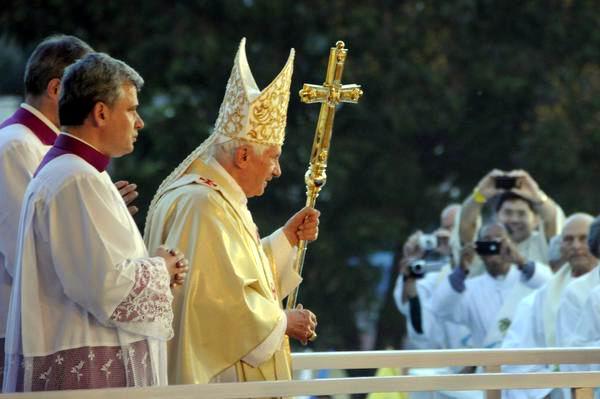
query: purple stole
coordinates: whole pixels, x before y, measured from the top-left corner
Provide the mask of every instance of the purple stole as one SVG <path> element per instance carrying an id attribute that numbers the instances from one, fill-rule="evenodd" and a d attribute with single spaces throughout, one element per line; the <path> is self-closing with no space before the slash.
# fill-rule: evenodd
<path id="1" fill-rule="evenodd" d="M 21 107 L 10 117 L 1 124 L 0 125 L 0 129 L 15 124 L 20 124 L 25 126 L 31 130 L 40 140 L 45 145 L 53 145 L 57 137 L 57 134 L 50 127 L 31 112 Z"/>
<path id="2" fill-rule="evenodd" d="M 52 160 L 62 155 L 69 154 L 73 154 L 78 156 L 94 167 L 100 173 L 107 169 L 110 159 L 110 158 L 99 152 L 97 150 L 83 142 L 65 134 L 60 134 L 53 145 L 43 158 L 34 175 L 34 177 L 38 174 L 43 167 Z"/>

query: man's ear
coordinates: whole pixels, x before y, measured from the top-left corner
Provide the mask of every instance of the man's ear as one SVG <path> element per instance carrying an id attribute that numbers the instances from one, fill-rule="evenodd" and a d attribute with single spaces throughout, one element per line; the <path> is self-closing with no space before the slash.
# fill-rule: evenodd
<path id="1" fill-rule="evenodd" d="M 59 91 L 60 85 L 60 79 L 58 78 L 54 78 L 49 81 L 47 85 L 46 91 L 46 95 L 51 98 L 57 101 L 58 102 Z"/>
<path id="2" fill-rule="evenodd" d="M 244 145 L 239 147 L 235 150 L 234 157 L 234 163 L 237 167 L 241 169 L 245 169 L 247 166 L 249 162 L 249 150 L 248 146 Z"/>
<path id="3" fill-rule="evenodd" d="M 105 103 L 101 102 L 97 102 L 94 106 L 91 112 L 91 117 L 93 125 L 97 127 L 102 127 L 106 125 L 110 116 L 110 109 Z"/>

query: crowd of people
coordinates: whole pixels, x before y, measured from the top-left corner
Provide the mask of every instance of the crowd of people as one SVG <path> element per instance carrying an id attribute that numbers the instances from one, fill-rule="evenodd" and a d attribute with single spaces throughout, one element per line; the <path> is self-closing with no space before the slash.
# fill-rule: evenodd
<path id="1" fill-rule="evenodd" d="M 403 255 L 399 263 L 400 273 L 393 293 L 397 307 L 407 320 L 407 347 L 415 349 L 503 348 L 595 347 L 600 344 L 600 267 L 600 218 L 581 212 L 566 217 L 561 207 L 544 192 L 530 174 L 522 170 L 503 171 L 493 170 L 483 177 L 462 204 L 451 204 L 443 210 L 439 228 L 429 235 L 416 230 L 403 245 Z M 580 371 L 598 368 L 594 365 L 529 365 L 525 366 L 503 366 L 503 372 L 538 372 L 556 370 Z M 569 391 L 538 389 L 534 390 L 504 390 L 504 399 L 540 399 L 549 395 L 553 398 L 568 397 Z M 475 372 L 473 367 L 465 367 L 461 372 Z"/>
<path id="2" fill-rule="evenodd" d="M 246 59 L 244 38 L 240 44 L 212 134 L 163 181 L 150 207 L 144 238 L 133 220 L 136 185 L 126 181 L 113 182 L 106 170 L 111 159 L 131 153 L 144 122 L 138 113 L 138 94 L 145 80 L 128 64 L 96 51 L 76 36 L 56 35 L 43 40 L 32 53 L 25 67 L 25 102 L 0 127 L 0 341 L 3 392 L 34 391 L 195 383 L 291 379 L 289 337 L 305 343 L 316 333 L 316 315 L 301 306 L 285 311 L 281 302 L 302 280 L 292 267 L 298 243 L 318 238 L 319 211 L 303 207 L 269 237 L 261 238 L 247 205 L 247 198 L 263 195 L 269 181 L 282 175 L 279 163 L 284 138 L 294 55 L 293 49 L 280 74 L 262 91 L 257 87 Z"/>

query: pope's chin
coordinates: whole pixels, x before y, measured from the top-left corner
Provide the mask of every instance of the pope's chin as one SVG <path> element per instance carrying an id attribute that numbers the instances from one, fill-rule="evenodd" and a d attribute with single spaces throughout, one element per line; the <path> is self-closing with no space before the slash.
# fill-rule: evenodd
<path id="1" fill-rule="evenodd" d="M 264 194 L 267 183 L 265 182 L 260 188 L 253 192 L 246 194 L 247 198 L 258 197 L 263 195 Z"/>

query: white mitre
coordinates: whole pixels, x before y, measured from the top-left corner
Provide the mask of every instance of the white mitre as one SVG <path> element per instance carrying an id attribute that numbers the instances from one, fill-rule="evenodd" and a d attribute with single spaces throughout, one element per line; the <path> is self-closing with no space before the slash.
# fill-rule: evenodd
<path id="1" fill-rule="evenodd" d="M 285 131 L 290 92 L 291 79 L 293 71 L 294 49 L 290 49 L 290 54 L 286 63 L 275 79 L 261 92 L 254 79 L 247 60 L 245 48 L 246 39 L 242 38 L 226 88 L 225 93 L 212 134 L 181 163 L 171 173 L 161 184 L 150 205 L 146 222 L 149 221 L 158 199 L 165 193 L 169 186 L 183 175 L 194 161 L 199 158 L 207 158 L 211 153 L 211 146 L 229 141 L 233 138 L 263 145 L 283 145 L 285 137 Z"/>

